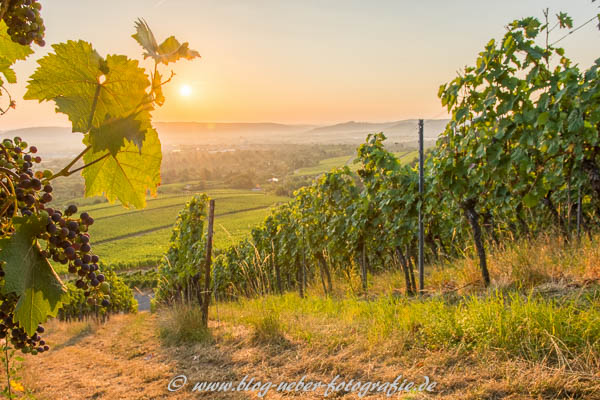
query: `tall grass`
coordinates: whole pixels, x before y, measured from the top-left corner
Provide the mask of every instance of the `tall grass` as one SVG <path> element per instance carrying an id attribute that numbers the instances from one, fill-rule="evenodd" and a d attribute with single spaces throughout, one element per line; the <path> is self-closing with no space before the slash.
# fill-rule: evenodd
<path id="1" fill-rule="evenodd" d="M 193 343 L 199 343 L 210 342 L 212 338 L 210 331 L 202 324 L 202 313 L 200 307 L 194 304 L 178 303 L 174 303 L 172 306 L 159 309 L 158 328 L 159 337 L 165 344 L 170 346 Z"/>
<path id="2" fill-rule="evenodd" d="M 497 288 L 514 288 L 529 289 L 544 284 L 568 285 L 574 283 L 582 283 L 600 280 L 600 245 L 597 235 L 591 239 L 585 235 L 579 242 L 574 237 L 569 243 L 562 236 L 552 235 L 540 235 L 536 239 L 507 242 L 500 247 L 493 247 L 489 249 L 488 266 L 492 280 L 492 285 Z M 479 268 L 478 261 L 475 257 L 468 257 L 448 264 L 439 263 L 430 267 L 430 271 L 426 278 L 426 287 L 434 292 L 460 289 L 464 293 L 472 293 L 481 290 L 481 273 Z"/>
<path id="3" fill-rule="evenodd" d="M 441 350 L 456 349 L 463 351 L 499 351 L 510 356 L 551 365 L 585 369 L 600 367 L 600 294 L 595 290 L 557 299 L 548 299 L 532 292 L 528 296 L 515 291 L 506 294 L 500 291 L 484 296 L 467 296 L 451 302 L 442 297 L 414 300 L 387 296 L 371 301 L 347 298 L 335 299 L 311 295 L 303 299 L 293 293 L 234 303 L 224 306 L 229 311 L 221 311 L 221 316 L 235 315 L 235 322 L 243 321 L 255 327 L 255 331 L 267 336 L 266 332 L 285 333 L 300 340 L 317 338 L 327 346 L 343 343 L 354 343 L 378 353 L 383 345 L 393 343 L 393 352 L 404 352 L 413 349 Z M 265 309 L 271 317 L 265 318 Z"/>

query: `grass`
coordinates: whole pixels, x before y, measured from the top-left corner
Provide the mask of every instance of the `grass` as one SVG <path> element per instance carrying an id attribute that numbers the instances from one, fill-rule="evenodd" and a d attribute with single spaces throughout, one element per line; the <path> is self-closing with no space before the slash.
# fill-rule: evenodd
<path id="1" fill-rule="evenodd" d="M 250 321 L 253 328 L 253 339 L 259 343 L 285 343 L 284 328 L 277 313 L 269 313 L 269 314 L 258 317 Z"/>
<path id="2" fill-rule="evenodd" d="M 356 168 L 357 164 L 353 164 L 352 160 L 354 156 L 350 155 L 348 156 L 335 157 L 322 160 L 316 166 L 300 168 L 293 173 L 296 175 L 303 176 L 314 175 L 318 175 L 329 171 L 335 168 L 341 167 L 348 164 L 352 168 Z"/>
<path id="3" fill-rule="evenodd" d="M 172 225 L 164 228 L 137 236 L 132 236 L 105 242 L 94 246 L 94 251 L 100 256 L 102 261 L 108 264 L 121 262 L 126 263 L 134 263 L 140 260 L 159 260 L 168 248 L 172 230 Z M 268 207 L 263 209 L 241 212 L 219 216 L 215 215 L 214 240 L 214 249 L 223 249 L 246 236 L 252 228 L 263 221 L 269 211 Z"/>
<path id="4" fill-rule="evenodd" d="M 402 295 L 403 277 L 399 271 L 369 277 L 369 298 L 355 296 L 344 280 L 336 279 L 334 295 L 323 297 L 319 284 L 311 284 L 304 299 L 293 293 L 249 299 L 219 305 L 219 317 L 230 323 L 243 323 L 265 340 L 266 332 L 272 331 L 292 341 L 313 346 L 325 353 L 350 346 L 373 357 L 398 357 L 424 353 L 455 354 L 483 359 L 491 358 L 567 371 L 583 378 L 600 369 L 600 284 L 600 249 L 596 238 L 569 243 L 548 235 L 532 241 L 524 241 L 491 250 L 489 267 L 493 280 L 491 288 L 483 289 L 476 259 L 470 258 L 428 267 L 426 278 L 427 295 L 420 298 L 408 298 Z M 265 321 L 266 315 L 274 320 Z"/>
<path id="5" fill-rule="evenodd" d="M 359 168 L 359 164 L 353 163 L 354 155 L 350 155 L 348 156 L 335 157 L 322 160 L 316 166 L 300 168 L 294 172 L 295 175 L 304 176 L 310 176 L 319 175 L 331 171 L 332 169 L 341 167 L 347 164 L 353 172 Z M 418 158 L 418 151 L 409 151 L 407 152 L 398 152 L 394 154 L 402 164 L 407 164 Z"/>
<path id="6" fill-rule="evenodd" d="M 140 210 L 128 210 L 117 204 L 102 203 L 81 207 L 81 211 L 85 211 L 94 217 L 95 223 L 89 228 L 94 244 L 93 249 L 105 264 L 130 263 L 158 260 L 168 248 L 172 227 L 178 214 L 193 194 L 169 193 L 147 200 L 147 208 Z M 205 192 L 212 198 L 216 199 L 214 248 L 223 248 L 245 237 L 253 227 L 262 222 L 272 206 L 290 200 L 285 197 L 244 190 L 226 189 L 213 189 Z M 66 268 L 61 265 L 57 267 L 59 273 L 66 273 Z"/>
<path id="7" fill-rule="evenodd" d="M 247 321 L 261 337 L 287 334 L 296 340 L 315 342 L 329 348 L 354 342 L 362 344 L 365 351 L 391 351 L 399 354 L 413 349 L 474 352 L 499 351 L 510 356 L 536 362 L 544 362 L 557 367 L 565 366 L 582 371 L 600 367 L 600 296 L 596 288 L 577 298 L 567 298 L 558 300 L 546 299 L 539 295 L 524 296 L 517 292 L 504 293 L 498 292 L 482 297 L 466 297 L 451 303 L 439 297 L 416 301 L 388 296 L 383 296 L 371 301 L 350 298 L 328 299 L 312 295 L 303 299 L 293 293 L 230 304 L 225 312 L 221 306 L 221 316 L 234 316 L 235 320 Z"/>
<path id="8" fill-rule="evenodd" d="M 186 306 L 158 310 L 157 314 L 117 315 L 91 335 L 85 335 L 86 326 L 69 331 L 65 325 L 50 321 L 45 337 L 55 350 L 28 363 L 25 382 L 46 398 L 66 398 L 60 391 L 70 390 L 68 398 L 120 398 L 116 393 L 127 394 L 131 398 L 161 398 L 167 395 L 165 385 L 175 374 L 185 374 L 190 381 L 239 381 L 246 375 L 261 381 L 294 382 L 305 376 L 307 381 L 329 382 L 337 375 L 346 380 L 391 382 L 398 376 L 420 383 L 425 375 L 438 384 L 434 393 L 398 393 L 393 398 L 408 399 L 476 400 L 481 399 L 600 399 L 600 268 L 600 249 L 597 238 L 571 243 L 549 236 L 490 250 L 491 288 L 485 289 L 478 284 L 480 279 L 474 258 L 427 267 L 426 295 L 418 298 L 408 298 L 402 294 L 402 273 L 392 271 L 369 277 L 369 297 L 356 296 L 340 278 L 334 281 L 335 292 L 328 297 L 321 295 L 320 284 L 310 284 L 305 299 L 292 293 L 214 304 L 210 307 L 209 332 L 202 330 L 200 309 Z M 93 368 L 97 380 L 80 379 L 82 369 Z M 271 390 L 267 398 L 284 399 L 290 396 Z M 300 397 L 313 399 L 324 398 L 322 390 Z M 356 398 L 351 394 L 337 393 L 334 398 Z M 194 398 L 194 393 L 181 391 L 181 398 Z M 60 383 L 67 380 L 74 382 L 67 387 Z M 378 393 L 366 398 L 383 398 Z"/>
<path id="9" fill-rule="evenodd" d="M 180 304 L 176 304 L 171 307 L 161 311 L 158 323 L 158 333 L 159 337 L 166 345 L 171 346 L 180 345 L 188 343 L 205 343 L 211 341 L 210 331 L 202 324 L 202 315 L 200 307 L 196 305 Z"/>

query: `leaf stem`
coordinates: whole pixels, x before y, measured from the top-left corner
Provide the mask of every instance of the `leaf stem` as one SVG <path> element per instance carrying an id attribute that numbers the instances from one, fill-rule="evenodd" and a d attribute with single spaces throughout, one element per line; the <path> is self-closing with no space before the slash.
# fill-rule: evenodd
<path id="1" fill-rule="evenodd" d="M 66 176 L 70 175 L 69 170 L 73 165 L 83 157 L 85 153 L 89 151 L 91 149 L 91 145 L 89 145 L 66 166 L 60 171 L 49 178 L 46 180 L 49 181 L 61 176 Z"/>
<path id="2" fill-rule="evenodd" d="M 85 133 L 89 132 L 92 126 L 93 119 L 97 105 L 98 100 L 100 92 L 102 85 L 98 82 L 96 89 L 89 118 L 88 121 L 87 128 Z"/>
<path id="3" fill-rule="evenodd" d="M 68 172 L 65 176 L 68 176 L 83 169 L 92 165 L 110 156 L 110 151 L 103 156 L 89 163 L 77 168 L 73 170 Z"/>

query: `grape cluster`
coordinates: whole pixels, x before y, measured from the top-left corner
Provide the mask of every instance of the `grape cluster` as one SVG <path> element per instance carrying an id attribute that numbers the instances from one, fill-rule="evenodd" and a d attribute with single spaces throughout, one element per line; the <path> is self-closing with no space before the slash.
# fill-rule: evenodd
<path id="1" fill-rule="evenodd" d="M 45 218 L 46 228 L 36 236 L 41 246 L 41 255 L 58 263 L 68 265 L 68 272 L 79 275 L 75 286 L 83 291 L 89 305 L 110 306 L 109 298 L 110 288 L 98 266 L 99 257 L 92 253 L 88 228 L 95 220 L 85 212 L 76 217 L 77 209 L 76 205 L 69 205 L 63 212 L 47 205 L 53 200 L 51 183 L 52 172 L 48 170 L 33 171 L 34 165 L 41 163 L 41 158 L 36 155 L 38 148 L 29 145 L 18 136 L 13 139 L 4 139 L 0 145 L 0 237 L 10 237 L 14 232 L 13 218 L 33 216 Z M 18 298 L 14 293 L 0 294 L 0 338 L 6 338 L 15 348 L 20 349 L 25 353 L 37 354 L 48 350 L 48 347 L 38 335 L 44 331 L 41 325 L 33 336 L 27 336 L 24 330 L 14 320 L 14 312 Z M 0 287 L 4 285 L 5 271 L 0 263 Z"/>
<path id="2" fill-rule="evenodd" d="M 95 221 L 85 212 L 81 213 L 78 219 L 72 216 L 77 213 L 77 207 L 71 204 L 62 212 L 49 207 L 44 209 L 49 215 L 46 227 L 46 233 L 41 234 L 41 238 L 46 240 L 48 244 L 47 248 L 42 252 L 44 256 L 62 264 L 68 264 L 68 271 L 73 274 L 77 274 L 79 278 L 75 283 L 76 287 L 86 291 L 86 298 L 90 295 L 88 289 L 97 287 L 105 281 L 105 276 L 98 272 L 99 257 L 91 253 L 90 238 L 87 232 L 88 228 Z M 90 297 L 87 302 L 96 302 L 95 298 Z M 108 305 L 108 300 L 104 299 L 101 304 Z"/>
<path id="3" fill-rule="evenodd" d="M 9 4 L 4 19 L 8 27 L 8 33 L 12 40 L 22 45 L 29 45 L 33 42 L 40 46 L 45 46 L 44 36 L 45 30 L 44 22 L 40 14 L 42 6 L 37 0 L 8 0 Z"/>
<path id="4" fill-rule="evenodd" d="M 52 200 L 51 186 L 44 187 L 41 180 L 52 175 L 51 171 L 39 171 L 34 174 L 32 170 L 33 165 L 42 162 L 41 157 L 35 155 L 37 149 L 34 145 L 27 150 L 28 144 L 16 136 L 14 140 L 4 139 L 0 147 L 0 167 L 4 173 L 7 185 L 0 186 L 0 216 L 3 220 L 1 226 L 3 234 L 7 234 L 6 229 L 12 229 L 5 219 L 10 219 L 19 213 L 25 216 L 29 216 L 36 212 L 36 202 L 42 210 L 44 205 Z"/>
<path id="5" fill-rule="evenodd" d="M 24 353 L 30 353 L 34 355 L 48 351 L 50 348 L 40 336 L 44 331 L 43 326 L 38 326 L 35 333 L 29 337 L 25 332 L 23 328 L 18 326 L 13 320 L 14 307 L 18 299 L 14 292 L 6 295 L 0 295 L 0 324 L 0 339 L 7 339 L 10 335 L 10 342 L 14 348 L 19 349 Z"/>

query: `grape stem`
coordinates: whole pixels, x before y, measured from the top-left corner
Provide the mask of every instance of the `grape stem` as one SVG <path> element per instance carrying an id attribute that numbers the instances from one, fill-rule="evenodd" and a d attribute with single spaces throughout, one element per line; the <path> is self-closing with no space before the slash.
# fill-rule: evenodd
<path id="1" fill-rule="evenodd" d="M 0 172 L 4 172 L 5 174 L 12 175 L 14 178 L 19 179 L 19 175 L 18 175 L 13 171 L 3 167 L 0 167 Z"/>
<path id="2" fill-rule="evenodd" d="M 4 348 L 5 352 L 5 358 L 6 368 L 7 382 L 8 398 L 12 399 L 12 394 L 10 382 L 9 358 L 8 351 L 8 340 L 5 339 L 5 344 Z"/>
<path id="3" fill-rule="evenodd" d="M 10 93 L 4 86 L 0 86 L 0 95 L 2 91 L 3 92 L 8 96 L 9 104 L 8 108 L 5 109 L 1 108 L 0 109 L 0 115 L 4 115 L 11 109 L 9 108 L 14 108 L 15 103 L 14 102 Z"/>

